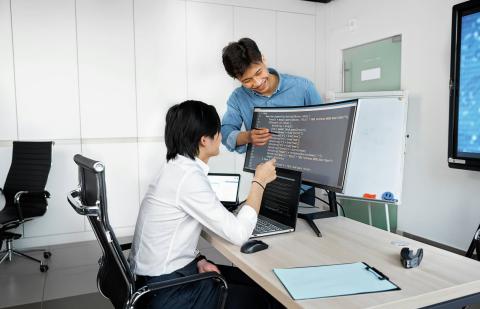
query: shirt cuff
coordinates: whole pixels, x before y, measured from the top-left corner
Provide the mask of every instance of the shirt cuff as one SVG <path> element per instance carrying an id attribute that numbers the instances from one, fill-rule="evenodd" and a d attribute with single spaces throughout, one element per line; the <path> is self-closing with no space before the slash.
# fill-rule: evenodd
<path id="1" fill-rule="evenodd" d="M 237 141 L 238 133 L 239 135 L 240 131 L 232 131 L 228 137 L 227 136 L 226 145 L 228 150 L 231 151 L 235 151 L 238 153 L 242 153 L 246 152 L 247 148 L 247 146 L 245 145 L 236 146 Z"/>

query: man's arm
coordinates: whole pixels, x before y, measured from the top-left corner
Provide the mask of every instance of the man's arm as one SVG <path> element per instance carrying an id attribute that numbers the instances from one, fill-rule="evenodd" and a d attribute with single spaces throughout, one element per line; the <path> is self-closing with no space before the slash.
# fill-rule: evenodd
<path id="1" fill-rule="evenodd" d="M 222 132 L 222 144 L 231 152 L 235 151 L 239 153 L 246 152 L 246 148 L 245 144 L 239 143 L 243 139 L 240 137 L 241 140 L 237 143 L 238 135 L 243 136 L 245 132 L 240 131 L 243 123 L 243 121 L 234 92 L 230 97 L 227 102 L 227 109 L 222 119 L 221 134 Z"/>

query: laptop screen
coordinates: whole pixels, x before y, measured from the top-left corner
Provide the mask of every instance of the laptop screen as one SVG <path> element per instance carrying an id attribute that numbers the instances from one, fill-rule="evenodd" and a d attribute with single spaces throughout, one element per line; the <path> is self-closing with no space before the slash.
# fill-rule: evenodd
<path id="1" fill-rule="evenodd" d="M 216 192 L 217 196 L 221 202 L 236 203 L 238 199 L 238 193 L 240 181 L 240 174 L 227 174 L 213 173 L 209 173 L 208 178 L 213 189 Z"/>
<path id="2" fill-rule="evenodd" d="M 267 185 L 262 199 L 262 203 L 259 214 L 288 226 L 295 228 L 297 216 L 300 191 L 301 177 L 301 172 L 276 167 L 277 178 L 272 182 Z"/>

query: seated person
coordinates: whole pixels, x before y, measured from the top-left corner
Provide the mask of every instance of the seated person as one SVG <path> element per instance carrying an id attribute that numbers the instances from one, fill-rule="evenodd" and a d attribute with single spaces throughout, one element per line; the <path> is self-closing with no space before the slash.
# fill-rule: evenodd
<path id="1" fill-rule="evenodd" d="M 239 246 L 249 239 L 256 223 L 264 188 L 267 184 L 276 178 L 275 163 L 274 159 L 257 166 L 248 197 L 245 204 L 236 215 L 226 210 L 214 192 L 207 178 L 209 168 L 207 164 L 210 158 L 218 155 L 221 138 L 219 117 L 214 107 L 198 101 L 187 101 L 170 107 L 166 115 L 165 141 L 167 149 L 166 162 L 155 179 L 150 185 L 141 205 L 136 225 L 129 262 L 139 284 L 158 282 L 208 271 L 216 271 L 224 276 L 228 284 L 228 292 L 226 308 L 271 308 L 280 306 L 272 297 L 236 268 L 212 264 L 201 256 L 197 257 L 196 249 L 202 228 L 206 228 L 228 241 Z M 148 308 L 217 308 L 219 288 L 214 280 L 203 280 L 186 286 L 174 287 L 154 293 L 148 302 Z"/>

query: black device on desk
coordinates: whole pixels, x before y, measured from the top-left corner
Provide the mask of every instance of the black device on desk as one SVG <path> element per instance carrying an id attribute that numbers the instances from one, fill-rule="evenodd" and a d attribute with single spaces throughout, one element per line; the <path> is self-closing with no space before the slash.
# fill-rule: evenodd
<path id="1" fill-rule="evenodd" d="M 402 265 L 406 268 L 414 268 L 419 266 L 421 261 L 422 261 L 423 255 L 423 250 L 422 248 L 418 249 L 416 253 L 414 255 L 413 251 L 408 248 L 402 248 L 400 254 L 400 259 L 402 263 Z"/>
<path id="2" fill-rule="evenodd" d="M 302 183 L 325 189 L 328 193 L 329 211 L 325 211 L 310 213 L 299 213 L 299 218 L 305 219 L 314 230 L 317 236 L 321 235 L 313 220 L 323 218 L 334 217 L 338 215 L 337 209 L 336 192 L 343 192 L 351 142 L 357 110 L 358 100 L 354 99 L 342 102 L 309 106 L 283 107 L 269 107 L 255 108 L 251 127 L 268 128 L 275 133 L 266 145 L 258 147 L 249 144 L 245 159 L 244 170 L 253 172 L 258 164 L 276 157 L 276 166 L 296 170 L 302 172 Z"/>
<path id="3" fill-rule="evenodd" d="M 262 241 L 254 239 L 251 239 L 242 245 L 240 251 L 243 253 L 249 254 L 257 252 L 268 248 L 268 245 Z"/>
<path id="4" fill-rule="evenodd" d="M 251 237 L 258 237 L 290 232 L 294 232 L 296 225 L 301 179 L 301 172 L 282 168 L 276 168 L 277 178 L 266 186 L 263 196 L 256 226 Z"/>

